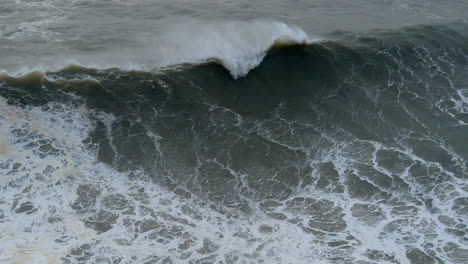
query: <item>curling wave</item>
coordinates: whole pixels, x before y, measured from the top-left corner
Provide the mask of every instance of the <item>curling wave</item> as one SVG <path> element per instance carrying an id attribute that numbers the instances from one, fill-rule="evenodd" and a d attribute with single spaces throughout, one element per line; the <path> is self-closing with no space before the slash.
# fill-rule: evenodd
<path id="1" fill-rule="evenodd" d="M 467 259 L 466 240 L 466 216 L 468 208 L 468 147 L 468 98 L 466 67 L 468 63 L 468 29 L 463 23 L 437 26 L 422 26 L 362 35 L 341 33 L 339 40 L 269 49 L 259 66 L 235 81 L 226 69 L 214 62 L 161 72 L 90 68 L 71 65 L 59 71 L 35 72 L 19 77 L 4 75 L 0 78 L 0 177 L 2 196 L 0 200 L 0 262 L 27 262 L 33 259 L 39 262 L 92 263 L 108 262 L 131 263 L 151 263 L 159 261 L 201 263 L 461 263 Z M 199 57 L 208 60 L 210 53 Z"/>

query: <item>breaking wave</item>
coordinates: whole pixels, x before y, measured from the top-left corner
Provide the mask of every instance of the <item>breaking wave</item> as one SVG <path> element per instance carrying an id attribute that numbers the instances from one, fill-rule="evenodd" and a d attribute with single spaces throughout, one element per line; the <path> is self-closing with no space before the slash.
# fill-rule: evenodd
<path id="1" fill-rule="evenodd" d="M 303 43 L 305 36 L 280 23 L 273 27 L 262 23 L 251 27 L 268 29 L 227 35 L 228 25 L 210 38 L 200 37 L 172 48 L 167 65 L 180 64 L 177 68 L 150 70 L 129 70 L 114 63 L 111 67 L 93 67 L 85 63 L 44 71 L 32 71 L 22 76 L 2 74 L 0 80 L 0 262 L 129 263 L 362 263 L 461 263 L 467 259 L 466 236 L 468 202 L 468 90 L 467 86 L 468 34 L 466 24 L 409 27 L 394 31 L 362 33 L 335 33 L 335 39 L 300 45 L 273 46 L 277 43 Z M 217 48 L 204 45 L 225 43 Z"/>
<path id="2" fill-rule="evenodd" d="M 310 44 L 313 40 L 303 30 L 295 26 L 291 26 L 281 22 L 254 21 L 250 22 L 224 22 L 216 24 L 193 21 L 182 24 L 173 25 L 156 36 L 147 36 L 139 40 L 140 46 L 107 53 L 88 55 L 77 55 L 73 58 L 49 58 L 47 63 L 32 63 L 10 73 L 13 76 L 24 75 L 33 71 L 57 71 L 70 65 L 78 65 L 88 68 L 118 68 L 124 70 L 132 70 L 147 71 L 176 66 L 184 63 L 195 64 L 210 62 L 216 62 L 222 65 L 230 72 L 233 78 L 243 77 L 251 70 L 259 65 L 269 50 L 274 47 L 303 44 Z"/>

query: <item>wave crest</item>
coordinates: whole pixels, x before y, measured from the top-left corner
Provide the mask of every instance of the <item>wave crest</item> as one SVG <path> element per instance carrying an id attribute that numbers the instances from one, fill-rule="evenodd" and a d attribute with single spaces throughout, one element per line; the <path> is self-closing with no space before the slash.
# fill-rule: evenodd
<path id="1" fill-rule="evenodd" d="M 21 76 L 35 71 L 42 72 L 59 71 L 70 65 L 79 65 L 85 68 L 103 69 L 116 68 L 123 70 L 152 71 L 187 63 L 192 64 L 197 64 L 209 62 L 216 62 L 225 67 L 235 79 L 245 76 L 248 72 L 259 65 L 270 48 L 277 45 L 284 45 L 307 44 L 312 42 L 308 35 L 299 27 L 288 25 L 282 22 L 262 21 L 228 22 L 204 22 L 191 20 L 175 23 L 169 26 L 162 32 L 155 32 L 150 35 L 134 37 L 135 44 L 130 47 L 126 46 L 117 48 L 108 47 L 106 51 L 96 53 L 60 54 L 43 59 L 38 59 L 33 62 L 25 61 L 18 62 L 23 64 L 21 69 L 15 66 L 11 69 L 4 69 L 3 73 L 12 76 Z"/>
<path id="2" fill-rule="evenodd" d="M 166 38 L 165 52 L 161 51 L 165 65 L 171 65 L 183 63 L 198 63 L 208 61 L 216 61 L 225 67 L 231 74 L 235 78 L 243 77 L 251 70 L 259 65 L 270 48 L 276 45 L 301 44 L 307 44 L 312 42 L 308 35 L 299 27 L 291 26 L 281 22 L 236 22 L 226 23 L 219 25 L 207 25 L 201 26 L 193 25 L 182 30 L 173 30 Z M 198 31 L 192 27 L 200 28 Z M 170 47 L 168 51 L 166 47 Z"/>

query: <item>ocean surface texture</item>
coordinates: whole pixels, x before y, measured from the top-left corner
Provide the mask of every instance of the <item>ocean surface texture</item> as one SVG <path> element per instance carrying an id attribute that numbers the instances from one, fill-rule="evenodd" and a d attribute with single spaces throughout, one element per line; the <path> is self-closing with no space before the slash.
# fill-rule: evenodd
<path id="1" fill-rule="evenodd" d="M 468 0 L 289 0 L 0 0 L 0 263 L 111 263 L 116 264 L 149 263 L 214 263 L 369 264 L 373 263 L 468 264 Z"/>

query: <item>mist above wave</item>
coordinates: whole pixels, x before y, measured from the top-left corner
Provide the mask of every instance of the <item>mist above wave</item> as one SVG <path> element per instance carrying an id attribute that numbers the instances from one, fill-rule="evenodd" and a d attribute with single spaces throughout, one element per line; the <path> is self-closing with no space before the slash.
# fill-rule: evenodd
<path id="1" fill-rule="evenodd" d="M 312 41 L 307 34 L 301 28 L 274 21 L 253 21 L 207 22 L 190 19 L 186 21 L 179 21 L 166 26 L 162 31 L 151 33 L 141 33 L 131 36 L 126 36 L 132 41 L 121 43 L 117 41 L 106 43 L 101 43 L 99 48 L 86 48 L 86 40 L 77 40 L 79 44 L 74 44 L 74 40 L 62 41 L 63 45 L 67 45 L 67 52 L 36 58 L 26 58 L 22 60 L 13 60 L 5 65 L 0 65 L 0 70 L 6 71 L 10 75 L 23 75 L 35 71 L 58 71 L 71 64 L 79 65 L 88 68 L 119 68 L 125 70 L 153 70 L 186 63 L 193 64 L 212 62 L 217 62 L 227 69 L 234 79 L 245 76 L 248 72 L 259 65 L 270 48 L 276 45 L 283 45 L 306 44 Z M 77 51 L 76 46 L 82 47 Z"/>
<path id="2" fill-rule="evenodd" d="M 193 24 L 188 27 L 182 28 L 175 28 L 168 33 L 163 41 L 164 43 L 157 52 L 161 57 L 163 64 L 167 65 L 178 64 L 186 62 L 191 63 L 197 63 L 205 61 L 217 61 L 230 71 L 231 75 L 235 78 L 244 76 L 252 69 L 258 66 L 270 48 L 275 44 L 288 43 L 295 44 L 308 43 L 311 41 L 308 36 L 302 29 L 279 22 L 268 22 L 256 21 L 254 22 L 233 22 L 216 25 L 212 24 Z"/>

